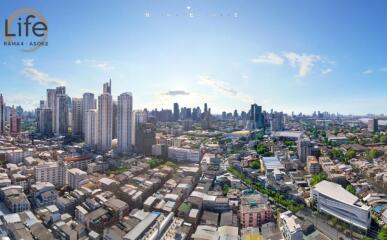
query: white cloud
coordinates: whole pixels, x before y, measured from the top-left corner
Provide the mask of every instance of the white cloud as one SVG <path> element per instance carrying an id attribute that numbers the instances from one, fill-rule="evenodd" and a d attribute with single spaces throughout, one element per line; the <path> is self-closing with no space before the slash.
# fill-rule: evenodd
<path id="1" fill-rule="evenodd" d="M 386 72 L 387 72 L 387 67 L 385 67 L 381 69 L 381 71 Z"/>
<path id="2" fill-rule="evenodd" d="M 306 54 L 302 53 L 303 54 L 298 54 L 294 52 L 289 52 L 284 54 L 284 55 L 289 62 L 290 66 L 291 66 L 298 69 L 298 76 L 301 77 L 305 77 L 312 69 L 316 62 L 320 61 L 322 56 L 310 54 Z"/>
<path id="3" fill-rule="evenodd" d="M 78 59 L 74 61 L 76 62 L 75 63 L 79 65 L 85 65 L 91 67 L 98 68 L 102 70 L 111 70 L 115 68 L 112 66 L 107 62 L 98 61 L 93 59 Z"/>
<path id="4" fill-rule="evenodd" d="M 244 74 L 242 74 L 242 79 L 248 79 L 250 77 L 248 75 Z"/>
<path id="5" fill-rule="evenodd" d="M 251 60 L 252 63 L 261 64 L 261 63 L 270 64 L 279 65 L 283 64 L 284 60 L 282 57 L 274 53 L 270 52 L 252 59 Z"/>
<path id="6" fill-rule="evenodd" d="M 372 74 L 373 72 L 373 70 L 372 69 L 368 69 L 364 71 L 363 70 L 363 74 Z"/>
<path id="7" fill-rule="evenodd" d="M 228 95 L 235 96 L 237 95 L 237 91 L 234 89 L 230 87 L 229 88 L 225 82 L 213 79 L 207 76 L 199 76 L 199 82 L 197 83 L 209 86 L 215 90 L 219 92 L 224 93 Z"/>
<path id="8" fill-rule="evenodd" d="M 34 67 L 34 60 L 32 59 L 22 59 L 22 63 L 24 67 L 21 72 L 24 76 L 29 78 L 37 82 L 42 85 L 64 85 L 66 82 L 60 79 L 50 77 L 48 74 L 41 71 Z"/>
<path id="9" fill-rule="evenodd" d="M 328 69 L 323 69 L 322 68 L 321 73 L 325 75 L 333 71 L 332 70 L 331 68 L 326 68 Z"/>
<path id="10" fill-rule="evenodd" d="M 235 98 L 236 100 L 244 102 L 249 104 L 253 102 L 254 102 L 254 98 L 246 94 L 238 92 L 237 90 L 231 87 L 226 83 L 222 81 L 210 78 L 209 76 L 201 75 L 203 76 L 199 76 L 199 80 L 198 82 L 199 84 L 208 86 L 212 89 L 224 95 Z"/>
<path id="11" fill-rule="evenodd" d="M 163 95 L 174 96 L 185 95 L 189 95 L 190 93 L 184 90 L 172 90 L 168 91 L 164 93 L 163 94 Z"/>
<path id="12" fill-rule="evenodd" d="M 310 54 L 291 52 L 287 52 L 280 54 L 270 52 L 255 58 L 251 59 L 251 62 L 259 64 L 264 63 L 271 64 L 280 65 L 285 63 L 285 61 L 292 67 L 298 70 L 297 76 L 301 78 L 306 76 L 312 71 L 314 66 L 318 63 L 323 67 L 329 65 L 333 65 L 336 63 L 326 57 L 322 57 L 318 55 L 314 54 Z M 327 67 L 320 71 L 323 74 L 327 74 L 333 70 Z"/>
<path id="13" fill-rule="evenodd" d="M 22 61 L 23 65 L 27 67 L 31 67 L 34 66 L 34 59 L 22 59 Z"/>

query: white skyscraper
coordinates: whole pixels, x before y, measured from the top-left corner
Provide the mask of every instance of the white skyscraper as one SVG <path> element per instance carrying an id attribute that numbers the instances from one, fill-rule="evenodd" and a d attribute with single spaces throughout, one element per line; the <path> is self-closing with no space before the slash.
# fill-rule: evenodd
<path id="1" fill-rule="evenodd" d="M 95 101 L 93 93 L 84 93 L 83 96 L 82 103 L 83 121 L 82 132 L 85 136 L 86 127 L 85 125 L 86 123 L 86 112 L 91 109 L 96 109 Z"/>
<path id="2" fill-rule="evenodd" d="M 132 149 L 132 109 L 133 101 L 131 93 L 123 93 L 118 97 L 117 118 L 117 131 L 118 151 L 121 153 L 129 153 Z"/>
<path id="3" fill-rule="evenodd" d="M 98 116 L 97 115 L 97 110 L 95 109 L 90 109 L 86 111 L 85 116 L 86 116 L 85 121 L 85 125 L 84 123 L 85 129 L 85 144 L 90 147 L 93 147 L 97 145 L 98 140 L 97 135 L 98 137 L 98 130 L 97 125 L 98 127 L 97 120 Z"/>
<path id="4" fill-rule="evenodd" d="M 111 89 L 111 83 L 104 85 L 104 93 L 98 97 L 98 142 L 97 146 L 99 151 L 110 151 L 112 144 L 112 139 L 113 117 L 113 106 L 112 97 L 110 93 Z"/>

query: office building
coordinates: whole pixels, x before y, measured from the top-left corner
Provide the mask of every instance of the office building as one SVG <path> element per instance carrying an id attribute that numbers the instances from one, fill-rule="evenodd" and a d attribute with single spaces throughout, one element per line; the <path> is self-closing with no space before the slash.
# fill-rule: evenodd
<path id="1" fill-rule="evenodd" d="M 21 119 L 17 114 L 16 110 L 13 105 L 11 113 L 10 130 L 10 135 L 14 137 L 19 135 L 21 131 Z"/>
<path id="2" fill-rule="evenodd" d="M 378 130 L 378 119 L 369 119 L 368 122 L 368 131 L 371 132 L 377 132 Z"/>
<path id="3" fill-rule="evenodd" d="M 72 101 L 72 135 L 78 136 L 82 135 L 82 122 L 83 118 L 82 113 L 82 98 L 73 98 Z"/>
<path id="4" fill-rule="evenodd" d="M 179 107 L 178 103 L 174 103 L 174 110 L 173 114 L 174 118 L 174 121 L 178 121 L 179 119 L 180 112 L 179 111 Z"/>
<path id="5" fill-rule="evenodd" d="M 86 146 L 90 147 L 94 147 L 97 145 L 98 141 L 98 123 L 97 125 L 98 117 L 97 110 L 95 109 L 90 109 L 85 112 L 86 119 L 85 117 L 84 131 L 85 130 L 84 134 L 85 142 Z"/>
<path id="6" fill-rule="evenodd" d="M 50 109 L 45 107 L 43 108 L 39 108 L 36 110 L 37 128 L 37 133 L 41 134 L 43 136 L 50 136 L 53 134 L 52 123 L 52 109 Z"/>
<path id="7" fill-rule="evenodd" d="M 118 97 L 117 116 L 117 123 L 118 131 L 117 135 L 118 151 L 124 154 L 131 152 L 132 148 L 132 111 L 132 107 L 133 101 L 131 93 L 123 93 Z"/>
<path id="8" fill-rule="evenodd" d="M 86 112 L 91 109 L 96 109 L 94 94 L 92 93 L 85 93 L 83 94 L 82 103 L 82 132 L 84 136 L 85 134 L 86 128 L 85 123 L 86 125 Z"/>
<path id="9" fill-rule="evenodd" d="M 314 144 L 308 139 L 301 139 L 301 137 L 298 141 L 297 145 L 298 149 L 298 156 L 301 162 L 306 162 L 307 156 L 309 156 L 312 154 L 312 150 L 314 146 Z"/>
<path id="10" fill-rule="evenodd" d="M 262 113 L 262 107 L 257 105 L 258 104 L 252 104 L 251 107 L 250 111 L 250 115 L 251 129 L 255 129 L 264 128 L 264 116 Z"/>
<path id="11" fill-rule="evenodd" d="M 318 211 L 319 211 L 332 216 L 353 226 L 365 231 L 370 227 L 371 221 L 371 207 L 364 204 L 357 197 L 346 190 L 340 185 L 335 183 L 324 180 L 316 185 L 312 190 L 312 195 L 313 202 Z"/>

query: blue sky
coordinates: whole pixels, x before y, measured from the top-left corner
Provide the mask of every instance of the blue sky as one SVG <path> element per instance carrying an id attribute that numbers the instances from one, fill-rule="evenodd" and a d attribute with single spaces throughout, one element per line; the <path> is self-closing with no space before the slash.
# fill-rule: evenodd
<path id="1" fill-rule="evenodd" d="M 100 95 L 103 83 L 112 77 L 112 91 L 115 96 L 128 91 L 133 92 L 134 108 L 172 108 L 173 102 L 179 102 L 181 106 L 195 107 L 207 102 L 214 112 L 248 110 L 251 103 L 256 102 L 266 110 L 274 109 L 278 111 L 311 113 L 315 110 L 355 114 L 378 113 L 387 114 L 387 2 L 382 0 L 366 1 L 361 0 L 347 1 L 321 0 L 317 1 L 299 0 L 290 1 L 270 0 L 134 0 L 40 1 L 19 1 L 3 0 L 0 4 L 0 19 L 4 36 L 4 20 L 14 11 L 21 8 L 31 8 L 40 12 L 48 21 L 48 45 L 33 52 L 24 52 L 12 47 L 0 46 L 0 90 L 8 104 L 21 104 L 28 109 L 33 109 L 45 95 L 45 89 L 61 84 L 66 85 L 69 96 L 78 97 L 88 90 Z"/>

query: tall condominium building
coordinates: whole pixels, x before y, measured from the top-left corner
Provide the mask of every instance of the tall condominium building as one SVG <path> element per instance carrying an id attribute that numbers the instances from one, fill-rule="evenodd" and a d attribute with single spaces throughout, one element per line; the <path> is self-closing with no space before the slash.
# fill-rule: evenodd
<path id="1" fill-rule="evenodd" d="M 47 103 L 43 100 L 40 100 L 39 107 L 40 108 L 45 108 L 46 104 Z"/>
<path id="2" fill-rule="evenodd" d="M 117 116 L 117 131 L 118 151 L 122 153 L 129 153 L 132 149 L 132 113 L 132 109 L 133 101 L 131 93 L 123 93 L 118 97 Z"/>
<path id="3" fill-rule="evenodd" d="M 118 115 L 117 111 L 118 107 L 118 103 L 117 101 L 113 101 L 113 121 L 112 134 L 112 138 L 115 139 L 117 138 L 118 124 Z"/>
<path id="4" fill-rule="evenodd" d="M 56 89 L 47 89 L 47 93 L 46 106 L 51 109 L 54 109 L 55 105 Z"/>
<path id="5" fill-rule="evenodd" d="M 75 135 L 79 136 L 82 135 L 82 119 L 83 121 L 82 112 L 82 98 L 73 98 L 72 101 L 72 134 Z"/>
<path id="6" fill-rule="evenodd" d="M 93 93 L 85 93 L 83 94 L 82 105 L 82 132 L 84 136 L 85 134 L 85 129 L 86 129 L 85 125 L 86 121 L 86 112 L 91 109 L 96 109 L 96 107 L 94 95 Z"/>
<path id="7" fill-rule="evenodd" d="M 55 121 L 55 134 L 58 135 L 67 135 L 68 131 L 68 109 L 67 102 L 68 104 L 67 96 L 66 94 L 60 93 L 56 95 L 55 106 L 55 115 L 54 113 Z"/>
<path id="8" fill-rule="evenodd" d="M 174 103 L 174 110 L 173 114 L 174 118 L 174 121 L 178 121 L 179 119 L 180 112 L 179 111 L 179 107 L 178 103 Z"/>
<path id="9" fill-rule="evenodd" d="M 51 136 L 53 132 L 52 129 L 52 109 L 47 108 L 43 107 L 44 108 L 39 108 L 36 110 L 37 130 L 38 133 L 44 136 Z"/>
<path id="10" fill-rule="evenodd" d="M 90 147 L 93 147 L 97 145 L 98 140 L 97 135 L 98 137 L 97 120 L 98 116 L 97 115 L 97 110 L 95 109 L 90 109 L 86 111 L 85 116 L 86 116 L 85 123 L 85 136 L 84 134 L 85 140 L 85 144 Z"/>
<path id="11" fill-rule="evenodd" d="M 17 114 L 16 110 L 13 105 L 11 113 L 10 131 L 11 136 L 17 136 L 21 131 L 21 119 Z"/>
<path id="12" fill-rule="evenodd" d="M 135 145 L 136 139 L 136 133 L 139 128 L 141 124 L 147 122 L 148 115 L 146 111 L 136 110 L 132 112 L 132 145 Z"/>
<path id="13" fill-rule="evenodd" d="M 284 117 L 283 112 L 276 112 L 272 114 L 271 113 L 271 118 L 270 123 L 271 131 L 283 131 L 284 129 Z"/>
<path id="14" fill-rule="evenodd" d="M 314 146 L 314 144 L 308 139 L 299 139 L 298 143 L 298 154 L 300 161 L 305 162 L 306 162 L 308 156 L 312 155 L 312 150 Z"/>
<path id="15" fill-rule="evenodd" d="M 4 100 L 2 94 L 0 94 L 0 135 L 3 134 L 5 134 L 5 105 Z"/>
<path id="16" fill-rule="evenodd" d="M 369 120 L 368 121 L 368 131 L 371 132 L 377 132 L 378 130 L 378 119 L 371 119 Z"/>
<path id="17" fill-rule="evenodd" d="M 97 143 L 98 150 L 103 151 L 107 151 L 111 149 L 112 139 L 113 117 L 113 108 L 112 97 L 110 93 L 102 93 L 98 98 L 98 145 Z M 105 84 L 104 86 L 104 91 L 105 89 Z"/>
<path id="18" fill-rule="evenodd" d="M 110 78 L 109 82 L 103 84 L 103 93 L 106 93 L 111 94 L 111 80 Z"/>
<path id="19" fill-rule="evenodd" d="M 142 123 L 141 125 L 140 123 L 138 128 L 136 128 L 135 143 L 135 148 L 137 152 L 149 155 L 152 153 L 152 147 L 156 142 L 155 135 L 156 137 L 156 131 L 155 126 L 151 123 Z"/>
<path id="20" fill-rule="evenodd" d="M 46 103 L 46 107 L 52 110 L 52 125 L 53 133 L 55 130 L 55 109 L 56 93 L 56 89 L 47 89 Z"/>

